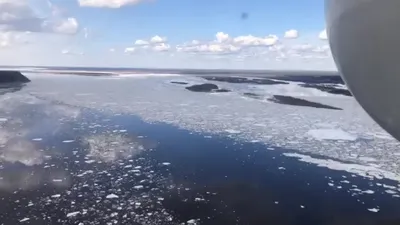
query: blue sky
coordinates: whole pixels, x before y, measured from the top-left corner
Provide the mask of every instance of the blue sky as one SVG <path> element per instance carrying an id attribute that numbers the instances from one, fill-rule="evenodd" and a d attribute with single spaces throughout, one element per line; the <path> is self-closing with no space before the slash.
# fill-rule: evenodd
<path id="1" fill-rule="evenodd" d="M 286 0 L 238 0 L 234 1 L 222 0 L 156 0 L 132 6 L 128 6 L 117 9 L 79 7 L 73 0 L 64 6 L 80 21 L 83 26 L 90 27 L 96 30 L 103 30 L 106 26 L 110 29 L 108 34 L 112 38 L 123 38 L 127 39 L 136 38 L 142 38 L 158 34 L 167 36 L 174 41 L 183 41 L 193 39 L 207 39 L 221 31 L 237 36 L 247 34 L 259 36 L 270 34 L 282 34 L 287 30 L 295 28 L 304 32 L 317 32 L 324 28 L 323 1 L 319 0 L 304 0 L 300 1 Z M 242 20 L 240 15 L 246 11 L 249 15 L 248 20 Z M 128 36 L 118 36 L 117 33 L 121 33 Z M 64 0 L 59 0 L 56 2 L 67 2 Z"/>
<path id="2" fill-rule="evenodd" d="M 213 0 L 0 0 L 0 60 L 17 65 L 103 66 L 146 67 L 207 68 L 270 69 L 303 69 L 330 70 L 334 69 L 326 37 L 321 39 L 320 34 L 325 28 L 324 19 L 324 1 L 318 0 L 239 0 L 233 1 L 221 0 L 217 1 Z M 244 12 L 248 15 L 247 19 L 240 18 Z M 25 57 L 16 57 L 17 53 L 25 54 Z M 40 55 L 40 57 L 28 57 L 33 55 Z M 5 4 L 14 6 L 5 8 Z M 27 19 L 34 22 L 26 23 Z"/>

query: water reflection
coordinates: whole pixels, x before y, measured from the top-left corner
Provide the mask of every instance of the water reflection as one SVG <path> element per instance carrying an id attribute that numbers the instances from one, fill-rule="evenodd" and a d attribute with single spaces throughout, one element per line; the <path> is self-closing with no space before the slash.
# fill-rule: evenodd
<path id="1" fill-rule="evenodd" d="M 23 164 L 27 166 L 31 166 L 35 165 L 42 164 L 45 159 L 44 158 L 43 152 L 39 150 L 36 144 L 30 141 L 25 140 L 19 137 L 15 137 L 17 138 L 12 138 L 8 140 L 2 149 L 1 160 L 13 163 L 18 162 Z"/>
<path id="2" fill-rule="evenodd" d="M 109 200 L 100 204 L 98 197 L 115 196 L 128 202 L 132 202 L 133 206 L 129 206 L 130 211 L 136 209 L 142 211 L 142 216 L 136 216 L 125 220 L 146 224 L 153 224 L 161 219 L 166 221 L 170 217 L 161 206 L 152 207 L 151 217 L 145 209 L 157 201 L 161 189 L 169 187 L 165 178 L 148 165 L 151 161 L 144 159 L 142 153 L 155 147 L 156 143 L 142 136 L 133 134 L 107 120 L 105 115 L 96 112 L 57 102 L 39 98 L 32 93 L 25 93 L 5 91 L 0 98 L 0 221 L 9 224 L 28 221 L 32 224 L 58 224 L 83 215 L 91 215 L 89 221 L 108 221 L 113 218 L 104 214 L 106 210 L 115 207 L 113 202 Z M 84 195 L 86 201 L 76 205 Z M 97 208 L 89 207 L 89 204 L 98 206 Z M 124 179 L 129 179 L 129 182 L 120 182 Z"/>
<path id="3" fill-rule="evenodd" d="M 71 177 L 69 173 L 61 169 L 54 168 L 50 170 L 37 167 L 33 168 L 16 165 L 8 165 L 3 168 L 0 172 L 0 191 L 5 192 L 0 195 L 4 195 L 11 192 L 12 193 L 18 191 L 30 191 L 39 190 L 45 187 L 66 188 L 71 185 Z"/>
<path id="4" fill-rule="evenodd" d="M 116 134 L 110 133 L 112 134 L 101 134 L 89 136 L 84 139 L 85 143 L 87 143 L 89 151 L 89 155 L 95 158 L 106 162 L 110 162 L 114 161 L 118 159 L 130 158 L 133 156 L 137 155 L 143 151 L 144 147 L 138 142 L 126 136 L 120 134 Z M 123 132 L 126 130 L 120 130 L 117 132 Z"/>
<path id="5" fill-rule="evenodd" d="M 0 95 L 2 95 L 7 93 L 11 93 L 19 91 L 27 85 L 23 83 L 18 83 L 16 84 L 0 84 Z"/>

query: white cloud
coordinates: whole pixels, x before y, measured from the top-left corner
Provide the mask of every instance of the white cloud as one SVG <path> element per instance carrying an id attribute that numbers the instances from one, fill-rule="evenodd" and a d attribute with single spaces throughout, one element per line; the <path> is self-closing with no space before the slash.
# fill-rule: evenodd
<path id="1" fill-rule="evenodd" d="M 225 33 L 220 32 L 216 36 L 216 40 L 206 41 L 201 42 L 196 40 L 176 46 L 176 50 L 180 55 L 187 54 L 186 57 L 192 57 L 197 61 L 202 61 L 206 60 L 207 64 L 213 62 L 215 65 L 218 61 L 222 64 L 231 63 L 241 65 L 245 68 L 258 68 L 269 65 L 271 67 L 279 68 L 279 65 L 286 69 L 294 65 L 298 66 L 307 65 L 309 70 L 313 65 L 321 70 L 334 68 L 330 55 L 330 50 L 327 44 L 321 46 L 321 42 L 316 38 L 317 34 L 314 33 L 314 39 L 309 39 L 310 35 L 304 35 L 305 38 L 300 37 L 289 40 L 286 38 L 280 40 L 277 36 L 271 35 L 264 37 L 260 37 L 251 35 L 232 37 Z"/>
<path id="2" fill-rule="evenodd" d="M 240 49 L 240 47 L 231 44 L 211 43 L 207 43 L 201 44 L 197 42 L 195 42 L 196 44 L 185 45 L 181 46 L 177 46 L 176 50 L 180 52 L 207 53 L 227 53 L 238 52 Z"/>
<path id="3" fill-rule="evenodd" d="M 135 41 L 135 45 L 149 45 L 149 42 L 144 40 L 138 39 L 140 40 L 137 40 Z"/>
<path id="4" fill-rule="evenodd" d="M 216 35 L 217 42 L 221 42 L 220 43 L 228 41 L 230 38 L 228 34 L 222 32 L 218 32 Z"/>
<path id="5" fill-rule="evenodd" d="M 279 52 L 285 50 L 285 48 L 287 47 L 282 44 L 276 44 L 274 45 L 269 47 L 268 50 L 272 52 Z"/>
<path id="6" fill-rule="evenodd" d="M 289 55 L 294 56 L 298 56 L 306 52 L 312 52 L 315 46 L 308 44 L 304 44 L 289 42 L 290 46 L 285 46 L 284 44 L 285 40 L 280 41 L 276 35 L 269 35 L 265 37 L 259 37 L 251 35 L 241 36 L 231 38 L 228 34 L 219 31 L 216 35 L 216 41 L 202 42 L 195 40 L 175 47 L 178 52 L 204 53 L 223 54 L 236 54 L 241 55 L 245 58 L 254 57 L 259 57 L 269 55 L 272 57 L 283 59 Z"/>
<path id="7" fill-rule="evenodd" d="M 29 34 L 28 32 L 13 32 L 7 31 L 9 32 L 0 32 L 0 48 L 11 47 L 17 45 L 28 44 L 29 42 L 28 38 Z"/>
<path id="8" fill-rule="evenodd" d="M 145 0 L 78 0 L 79 5 L 83 7 L 100 7 L 115 8 L 119 8 L 128 5 L 134 5 L 144 1 Z"/>
<path id="9" fill-rule="evenodd" d="M 43 20 L 35 15 L 35 13 L 26 0 L 0 0 L 0 25 L 3 30 L 15 30 L 19 31 L 24 30 L 22 31 L 29 30 L 36 31 L 41 30 L 41 25 Z"/>
<path id="10" fill-rule="evenodd" d="M 65 18 L 61 16 L 59 9 L 51 4 L 47 5 L 48 9 L 50 11 L 49 15 L 38 15 L 29 0 L 0 0 L 0 30 L 5 31 L 20 31 L 43 32 L 52 32 L 66 34 L 75 34 L 78 28 L 78 21 L 74 18 Z"/>
<path id="11" fill-rule="evenodd" d="M 311 50 L 314 52 L 319 53 L 330 53 L 330 46 L 328 45 L 324 45 L 322 46 L 318 46 Z"/>
<path id="12" fill-rule="evenodd" d="M 167 51 L 171 48 L 170 45 L 164 43 L 160 43 L 162 44 L 159 44 L 153 47 L 153 50 L 156 51 Z"/>
<path id="13" fill-rule="evenodd" d="M 164 37 L 161 37 L 157 35 L 153 37 L 152 37 L 150 41 L 152 43 L 164 43 L 168 40 Z"/>
<path id="14" fill-rule="evenodd" d="M 5 40 L 1 40 L 0 43 L 0 48 L 8 47 L 10 45 L 9 42 L 8 42 Z"/>
<path id="15" fill-rule="evenodd" d="M 89 38 L 89 32 L 88 28 L 85 27 L 83 30 L 84 34 L 84 38 L 87 39 Z"/>
<path id="16" fill-rule="evenodd" d="M 318 38 L 318 32 L 303 34 L 297 38 L 289 40 L 285 38 L 280 39 L 274 35 L 264 36 L 247 35 L 243 36 L 232 36 L 224 32 L 211 36 L 209 40 L 199 39 L 176 45 L 166 41 L 161 35 L 152 38 L 144 39 L 135 41 L 122 47 L 120 43 L 111 43 L 107 46 L 95 44 L 100 48 L 88 47 L 88 40 L 82 36 L 56 35 L 49 33 L 37 33 L 25 34 L 25 32 L 0 32 L 0 60 L 3 64 L 18 65 L 44 65 L 87 66 L 115 66 L 130 67 L 133 59 L 138 67 L 156 67 L 219 68 L 243 69 L 302 68 L 335 69 L 334 64 L 331 58 L 330 49 L 326 42 L 321 42 Z M 88 57 L 79 57 L 82 53 L 76 49 L 83 50 Z M 28 45 L 20 46 L 25 41 L 29 41 Z M 168 51 L 168 54 L 156 54 L 163 51 Z M 60 53 L 62 47 L 67 47 L 64 51 Z M 102 57 L 95 57 L 102 53 Z M 73 40 L 80 37 L 79 41 Z M 105 60 L 108 65 L 103 65 Z M 36 55 L 40 57 L 30 57 Z"/>
<path id="17" fill-rule="evenodd" d="M 135 52 L 135 48 L 133 47 L 127 47 L 124 51 L 125 53 L 130 54 L 134 52 Z"/>
<path id="18" fill-rule="evenodd" d="M 276 44 L 279 40 L 279 38 L 278 37 L 274 35 L 270 35 L 264 38 L 260 37 L 256 37 L 251 35 L 246 35 L 248 36 L 240 36 L 233 39 L 233 42 L 240 45 L 245 46 L 272 46 Z"/>
<path id="19" fill-rule="evenodd" d="M 155 51 L 166 51 L 170 49 L 172 47 L 169 45 L 165 43 L 167 43 L 167 39 L 166 37 L 162 37 L 158 35 L 154 36 L 148 40 L 146 40 L 140 39 L 136 40 L 134 44 L 137 46 L 140 46 L 141 49 L 152 49 Z"/>
<path id="20" fill-rule="evenodd" d="M 61 54 L 66 55 L 84 55 L 84 53 L 82 52 L 77 51 L 73 51 L 69 49 L 63 49 L 61 52 Z"/>
<path id="21" fill-rule="evenodd" d="M 292 29 L 287 31 L 286 31 L 284 35 L 284 38 L 293 39 L 298 38 L 299 34 L 300 33 L 296 30 Z"/>
<path id="22" fill-rule="evenodd" d="M 12 40 L 10 33 L 11 32 L 7 32 L 5 33 L 0 33 L 0 48 L 9 47 L 11 44 L 11 38 Z"/>
<path id="23" fill-rule="evenodd" d="M 293 51 L 294 50 L 301 51 L 309 51 L 313 49 L 313 46 L 310 44 L 298 44 L 300 45 L 296 45 L 292 46 Z"/>
<path id="24" fill-rule="evenodd" d="M 327 40 L 328 39 L 327 34 L 327 32 L 325 28 L 324 30 L 319 33 L 319 39 L 323 40 Z"/>
<path id="25" fill-rule="evenodd" d="M 74 18 L 67 18 L 55 24 L 53 28 L 54 32 L 62 34 L 73 34 L 77 33 L 79 26 L 77 20 Z M 87 32 L 85 32 L 85 38 L 87 38 Z"/>

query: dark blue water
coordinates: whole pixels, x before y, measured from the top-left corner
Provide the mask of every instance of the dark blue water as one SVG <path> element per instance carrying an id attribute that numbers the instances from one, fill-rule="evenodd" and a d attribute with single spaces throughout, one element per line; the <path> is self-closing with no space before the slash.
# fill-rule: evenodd
<path id="1" fill-rule="evenodd" d="M 189 222 L 195 224 L 274 224 L 297 225 L 376 224 L 400 224 L 400 201 L 385 193 L 382 187 L 376 186 L 377 182 L 392 185 L 398 185 L 390 180 L 371 180 L 344 172 L 334 171 L 286 157 L 282 154 L 293 150 L 275 148 L 275 152 L 268 150 L 269 146 L 258 143 L 246 143 L 226 137 L 207 134 L 194 133 L 161 123 L 149 124 L 132 115 L 110 115 L 84 109 L 80 117 L 75 120 L 65 121 L 47 119 L 43 117 L 39 120 L 40 107 L 27 107 L 17 115 L 36 119 L 27 135 L 23 136 L 27 141 L 39 136 L 43 139 L 34 145 L 49 158 L 44 162 L 30 167 L 21 163 L 2 162 L 0 173 L 0 224 L 16 224 L 21 221 L 28 224 L 177 224 Z M 121 135 L 128 138 L 133 143 L 138 143 L 145 148 L 137 154 L 133 154 L 107 161 L 97 159 L 91 162 L 92 156 L 88 156 L 90 147 L 85 141 L 88 136 L 98 135 L 113 136 L 119 130 L 126 130 Z M 374 190 L 375 194 L 354 195 L 352 184 L 363 190 Z M 367 210 L 378 207 L 380 211 L 376 214 Z M 328 182 L 333 182 L 342 188 L 328 186 Z M 119 198 L 106 198 L 111 194 L 115 194 Z M 76 140 L 65 144 L 63 140 Z M 351 183 L 339 183 L 346 179 Z M 62 177 L 62 182 L 54 181 Z"/>
<path id="2" fill-rule="evenodd" d="M 156 151 L 152 152 L 150 156 L 160 161 L 168 161 L 172 163 L 171 172 L 176 183 L 191 187 L 194 190 L 182 196 L 173 193 L 167 204 L 182 221 L 201 215 L 203 224 L 264 224 L 269 223 L 276 224 L 330 224 L 337 220 L 342 224 L 348 222 L 363 222 L 385 218 L 396 218 L 400 201 L 388 195 L 378 193 L 372 196 L 352 197 L 348 189 L 355 184 L 362 189 L 371 189 L 372 181 L 359 177 L 352 177 L 349 173 L 338 172 L 297 161 L 296 159 L 286 157 L 281 154 L 290 150 L 280 149 L 269 152 L 264 144 L 237 142 L 229 138 L 215 136 L 211 139 L 204 138 L 205 135 L 191 134 L 187 131 L 164 125 L 153 125 L 153 129 L 145 128 L 145 134 L 161 142 Z M 182 202 L 185 197 L 207 192 L 212 193 L 218 193 L 209 204 L 202 204 Z M 343 180 L 344 175 L 352 184 L 343 184 L 343 189 L 332 190 L 327 184 L 329 176 L 332 180 Z M 130 124 L 137 127 L 137 122 L 128 117 L 115 118 L 118 124 Z M 365 208 L 372 208 L 378 205 L 382 211 L 377 214 L 372 214 Z M 285 170 L 277 169 L 284 166 Z"/>

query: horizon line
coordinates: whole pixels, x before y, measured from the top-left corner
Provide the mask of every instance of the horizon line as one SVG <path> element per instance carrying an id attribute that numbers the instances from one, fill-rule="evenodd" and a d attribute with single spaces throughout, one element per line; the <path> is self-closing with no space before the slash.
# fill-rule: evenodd
<path id="1" fill-rule="evenodd" d="M 5 68 L 30 68 L 45 69 L 49 69 L 62 70 L 60 69 L 74 70 L 81 69 L 86 70 L 97 69 L 112 70 L 114 69 L 123 70 L 142 71 L 165 72 L 171 71 L 180 72 L 208 72 L 227 73 L 231 72 L 236 73 L 244 72 L 253 73 L 297 73 L 324 73 L 335 74 L 339 75 L 339 71 L 335 70 L 313 70 L 291 69 L 284 69 L 286 70 L 278 69 L 230 69 L 218 68 L 214 69 L 198 68 L 161 68 L 153 67 L 155 68 L 147 67 L 118 67 L 112 66 L 108 67 L 92 66 L 84 67 L 86 66 L 22 66 L 4 65 L 0 65 L 0 69 Z"/>

